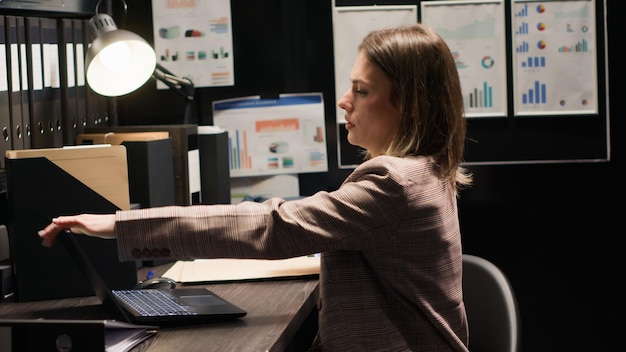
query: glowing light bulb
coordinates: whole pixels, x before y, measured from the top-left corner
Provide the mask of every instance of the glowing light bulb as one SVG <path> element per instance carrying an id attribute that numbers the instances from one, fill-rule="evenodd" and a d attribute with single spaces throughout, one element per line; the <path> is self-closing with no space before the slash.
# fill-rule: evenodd
<path id="1" fill-rule="evenodd" d="M 108 46 L 99 53 L 98 57 L 101 62 L 108 70 L 113 71 L 117 71 L 121 70 L 125 68 L 130 64 L 131 58 L 131 52 L 129 46 L 124 42 L 120 41 Z"/>

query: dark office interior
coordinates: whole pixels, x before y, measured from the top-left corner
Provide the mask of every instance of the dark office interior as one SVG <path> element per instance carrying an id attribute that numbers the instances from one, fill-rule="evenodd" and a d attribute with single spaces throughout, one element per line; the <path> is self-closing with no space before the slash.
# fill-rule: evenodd
<path id="1" fill-rule="evenodd" d="M 614 0 L 599 1 L 598 27 L 602 30 L 599 50 L 607 49 L 607 61 L 599 63 L 601 91 L 599 116 L 563 116 L 519 122 L 510 116 L 504 119 L 469 120 L 468 167 L 474 174 L 475 185 L 461 192 L 459 207 L 465 253 L 479 255 L 493 262 L 503 270 L 513 285 L 521 313 L 522 351 L 615 351 L 620 349 L 623 308 L 618 294 L 621 260 L 619 211 L 623 208 L 624 190 L 618 179 L 618 169 L 625 166 L 624 141 L 620 135 L 626 132 L 626 109 L 621 101 L 626 77 L 620 49 L 624 35 L 621 22 L 626 11 L 626 2 Z M 299 178 L 301 195 L 308 195 L 320 190 L 335 190 L 351 170 L 338 168 L 333 59 L 331 1 L 309 0 L 231 0 L 235 72 L 235 86 L 196 89 L 196 124 L 212 125 L 211 103 L 215 100 L 261 94 L 271 96 L 283 93 L 322 92 L 325 100 L 329 171 L 321 174 L 301 174 Z M 156 89 L 154 81 L 150 81 L 137 92 L 109 102 L 110 120 L 120 125 L 172 124 L 182 123 L 183 100 L 172 91 Z M 152 36 L 151 0 L 126 0 L 129 8 L 124 15 L 112 0 L 108 2 L 118 25 L 139 34 L 150 42 Z M 25 15 L 32 13 L 56 16 L 60 14 L 45 9 L 46 1 L 40 0 L 41 8 L 22 9 L 0 5 L 1 12 Z M 420 1 L 337 1 L 337 5 L 400 4 L 416 3 Z M 95 4 L 95 0 L 77 1 L 79 9 Z M 88 18 L 89 14 L 80 13 L 72 16 Z"/>

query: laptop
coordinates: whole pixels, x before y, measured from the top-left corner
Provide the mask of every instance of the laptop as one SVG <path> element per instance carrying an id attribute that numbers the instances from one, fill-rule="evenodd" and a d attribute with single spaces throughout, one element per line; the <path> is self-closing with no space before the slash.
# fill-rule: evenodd
<path id="1" fill-rule="evenodd" d="M 246 311 L 220 297 L 211 291 L 204 288 L 197 288 L 187 287 L 183 288 L 129 289 L 110 289 L 98 270 L 89 258 L 76 237 L 81 236 L 68 231 L 60 234 L 57 238 L 62 245 L 66 248 L 78 267 L 82 268 L 96 295 L 103 303 L 117 315 L 119 320 L 134 324 L 144 324 L 163 326 L 214 322 L 235 319 L 247 315 Z"/>

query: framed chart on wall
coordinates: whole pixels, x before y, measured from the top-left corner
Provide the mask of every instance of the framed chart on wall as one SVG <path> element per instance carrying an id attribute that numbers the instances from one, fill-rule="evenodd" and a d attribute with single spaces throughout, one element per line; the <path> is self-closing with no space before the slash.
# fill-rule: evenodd
<path id="1" fill-rule="evenodd" d="M 515 0 L 511 8 L 513 43 L 511 52 L 513 60 L 515 116 L 552 115 L 594 115 L 598 113 L 598 57 L 597 30 L 594 5 L 592 1 L 569 1 L 539 2 Z"/>
<path id="2" fill-rule="evenodd" d="M 466 102 L 465 110 L 468 121 L 468 139 L 465 159 L 467 164 L 515 164 L 538 163 L 600 162 L 610 160 L 610 141 L 608 99 L 605 0 L 484 0 L 450 1 L 420 1 L 420 21 L 434 27 L 446 41 L 458 60 L 457 64 Z M 481 101 L 487 107 L 507 107 L 503 110 L 489 111 L 480 106 Z M 470 98 L 474 95 L 480 98 L 476 106 Z M 504 68 L 493 75 L 495 67 Z M 505 112 L 499 118 L 497 111 Z"/>
<path id="3" fill-rule="evenodd" d="M 384 6 L 419 6 L 418 21 L 433 27 L 444 39 L 456 57 L 465 103 L 465 112 L 468 125 L 465 164 L 472 165 L 599 162 L 609 161 L 611 157 L 608 99 L 608 52 L 606 42 L 606 0 L 437 0 L 407 1 L 385 1 Z M 361 149 L 347 144 L 345 129 L 341 128 L 342 113 L 337 111 L 339 168 L 350 168 L 362 161 Z M 365 9 L 373 4 L 367 1 L 336 0 L 333 15 L 341 14 L 340 8 L 361 6 Z M 347 81 L 335 67 L 336 81 Z M 335 48 L 347 40 L 337 41 L 338 34 L 334 32 Z M 344 91 L 337 83 L 337 100 Z M 338 31 L 337 18 L 333 17 L 333 29 Z"/>
<path id="4" fill-rule="evenodd" d="M 483 0 L 481 1 L 430 1 L 421 3 L 421 13 L 422 23 L 430 26 L 443 37 L 453 54 L 460 77 L 463 93 L 465 114 L 467 118 L 495 117 L 507 117 L 507 64 L 505 20 L 504 4 L 502 0 Z"/>

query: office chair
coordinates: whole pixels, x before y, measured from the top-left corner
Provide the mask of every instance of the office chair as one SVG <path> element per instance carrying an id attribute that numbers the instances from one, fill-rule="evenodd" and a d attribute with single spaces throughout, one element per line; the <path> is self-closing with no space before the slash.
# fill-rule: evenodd
<path id="1" fill-rule="evenodd" d="M 520 317 L 515 294 L 510 283 L 502 271 L 490 261 L 475 255 L 463 254 L 463 292 L 469 327 L 469 351 L 474 352 L 518 352 L 520 345 Z"/>

